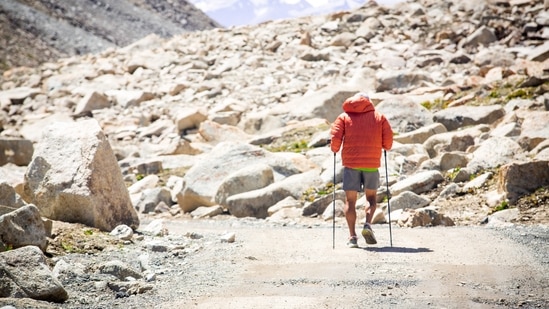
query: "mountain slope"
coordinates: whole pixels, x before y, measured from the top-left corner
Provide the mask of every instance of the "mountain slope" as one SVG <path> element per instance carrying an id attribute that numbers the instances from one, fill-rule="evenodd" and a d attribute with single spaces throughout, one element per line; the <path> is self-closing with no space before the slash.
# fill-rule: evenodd
<path id="1" fill-rule="evenodd" d="M 153 33 L 163 37 L 170 37 L 184 32 L 210 29 L 221 26 L 187 1 L 149 0 L 87 0 L 83 1 L 75 0 L 54 1 L 50 0 L 17 0 L 0 2 L 0 71 L 17 66 L 34 66 L 41 63 L 55 60 L 61 57 L 97 52 L 112 46 L 124 46 Z"/>

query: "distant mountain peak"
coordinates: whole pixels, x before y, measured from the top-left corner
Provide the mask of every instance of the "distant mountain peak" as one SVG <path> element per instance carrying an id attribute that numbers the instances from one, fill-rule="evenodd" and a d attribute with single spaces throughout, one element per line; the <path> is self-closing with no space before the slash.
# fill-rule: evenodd
<path id="1" fill-rule="evenodd" d="M 340 0 L 336 1 L 332 0 L 328 1 L 300 0 L 244 0 L 222 1 L 190 0 L 190 2 L 203 11 L 211 18 L 226 27 L 257 24 L 265 21 L 299 17 L 311 15 L 318 15 L 325 14 L 336 11 L 353 9 L 367 2 L 366 0 Z"/>

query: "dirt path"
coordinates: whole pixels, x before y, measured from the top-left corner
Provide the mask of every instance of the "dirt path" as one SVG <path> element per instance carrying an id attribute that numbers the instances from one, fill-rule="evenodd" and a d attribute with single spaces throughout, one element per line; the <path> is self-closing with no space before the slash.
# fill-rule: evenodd
<path id="1" fill-rule="evenodd" d="M 549 280 L 548 237 L 545 228 L 537 235 L 530 232 L 531 227 L 497 229 L 482 227 L 422 228 L 393 228 L 393 247 L 390 246 L 388 225 L 374 226 L 379 244 L 367 247 L 361 238 L 359 250 L 346 248 L 346 227 L 338 223 L 336 229 L 336 247 L 332 250 L 332 232 L 331 223 L 310 226 L 298 225 L 282 226 L 278 224 L 250 223 L 243 221 L 169 221 L 168 226 L 172 233 L 220 234 L 227 231 L 236 233 L 236 243 L 212 243 L 208 250 L 202 250 L 190 261 L 184 286 L 177 287 L 186 294 L 185 299 L 165 302 L 161 308 L 362 308 L 370 306 L 377 308 L 496 308 L 500 307 L 549 308 Z"/>

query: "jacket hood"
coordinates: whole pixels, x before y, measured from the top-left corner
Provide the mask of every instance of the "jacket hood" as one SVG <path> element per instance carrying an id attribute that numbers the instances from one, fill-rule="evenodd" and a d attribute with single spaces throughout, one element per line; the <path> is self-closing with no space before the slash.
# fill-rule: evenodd
<path id="1" fill-rule="evenodd" d="M 363 95 L 356 95 L 354 96 L 349 98 L 345 100 L 342 106 L 344 112 L 349 113 L 363 113 L 368 112 L 376 110 L 368 97 Z"/>

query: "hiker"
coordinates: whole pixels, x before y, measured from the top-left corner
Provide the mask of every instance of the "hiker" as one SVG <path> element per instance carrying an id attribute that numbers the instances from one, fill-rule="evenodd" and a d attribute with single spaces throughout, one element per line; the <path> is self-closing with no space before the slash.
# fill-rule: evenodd
<path id="1" fill-rule="evenodd" d="M 368 96 L 363 93 L 357 93 L 343 102 L 342 107 L 344 112 L 337 117 L 331 128 L 331 150 L 336 153 L 342 148 L 341 156 L 344 169 L 343 180 L 343 188 L 346 198 L 344 211 L 350 235 L 347 247 L 358 248 L 355 228 L 356 218 L 356 203 L 359 190 L 363 191 L 366 197 L 365 213 L 366 218 L 362 233 L 367 244 L 373 244 L 377 243 L 371 224 L 376 208 L 376 200 L 377 190 L 380 184 L 380 175 L 378 170 L 381 160 L 382 149 L 390 150 L 393 142 L 393 134 L 391 126 L 385 116 L 376 111 Z"/>

